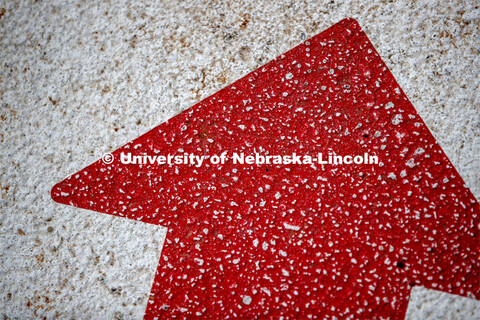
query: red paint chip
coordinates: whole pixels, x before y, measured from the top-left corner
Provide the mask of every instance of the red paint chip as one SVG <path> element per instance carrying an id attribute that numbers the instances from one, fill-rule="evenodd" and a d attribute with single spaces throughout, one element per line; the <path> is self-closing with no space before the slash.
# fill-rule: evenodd
<path id="1" fill-rule="evenodd" d="M 51 191 L 56 202 L 169 227 L 146 312 L 145 318 L 187 318 L 224 319 L 233 318 L 336 319 L 404 319 L 411 287 L 417 285 L 473 298 L 480 299 L 480 278 L 479 205 L 437 143 L 357 23 L 352 19 L 346 19 L 112 153 L 115 161 L 108 165 L 100 160 L 59 183 Z M 376 165 L 235 165 L 229 160 L 223 165 L 125 165 L 118 160 L 122 152 L 138 155 L 180 154 L 214 155 L 225 151 L 274 155 L 332 153 L 340 155 L 377 154 L 381 163 Z"/>

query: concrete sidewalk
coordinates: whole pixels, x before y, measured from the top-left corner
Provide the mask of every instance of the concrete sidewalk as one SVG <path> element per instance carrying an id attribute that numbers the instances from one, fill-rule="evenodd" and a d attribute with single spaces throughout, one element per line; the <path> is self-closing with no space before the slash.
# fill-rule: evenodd
<path id="1" fill-rule="evenodd" d="M 10 319 L 41 318 L 106 318 L 129 319 L 143 317 L 166 229 L 56 204 L 50 198 L 50 189 L 55 183 L 143 133 L 345 17 L 356 18 L 438 141 L 476 197 L 480 199 L 480 96 L 478 76 L 480 72 L 480 10 L 474 1 L 452 2 L 443 1 L 401 2 L 370 1 L 354 2 L 327 1 L 285 2 L 204 3 L 198 2 L 141 3 L 117 2 L 97 4 L 71 1 L 41 2 L 0 1 L 0 151 L 0 315 Z M 406 318 L 413 319 L 480 319 L 480 302 L 415 288 Z"/>

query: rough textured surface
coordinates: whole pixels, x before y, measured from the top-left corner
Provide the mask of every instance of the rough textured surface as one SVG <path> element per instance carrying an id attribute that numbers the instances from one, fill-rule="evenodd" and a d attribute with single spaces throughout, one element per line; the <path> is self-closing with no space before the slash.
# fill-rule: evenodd
<path id="1" fill-rule="evenodd" d="M 149 129 L 341 19 L 350 15 L 357 19 L 422 117 L 477 198 L 480 193 L 479 92 L 479 11 L 474 2 L 381 2 L 343 3 L 339 2 L 265 3 L 259 6 L 258 2 L 206 5 L 193 2 L 131 5 L 123 3 L 93 5 L 80 2 L 8 2 L 0 4 L 1 60 L 1 156 L 1 261 L 0 300 L 2 312 L 8 317 L 63 316 L 74 314 L 130 318 L 142 316 L 159 253 L 159 244 L 151 243 L 151 237 L 161 240 L 162 230 L 89 212 L 82 215 L 75 209 L 55 206 L 50 199 L 49 190 L 54 183 Z M 106 238 L 99 230 L 124 236 L 126 240 L 107 243 Z M 110 266 L 107 256 L 109 249 L 123 264 Z M 101 285 L 100 273 L 109 274 L 112 282 Z M 131 286 L 120 294 L 111 289 L 120 285 Z M 469 304 L 469 308 L 478 315 L 478 304 Z M 97 252 L 101 262 L 95 265 L 95 255 L 89 251 Z M 127 272 L 130 263 L 139 270 Z M 133 260 L 134 252 L 139 255 L 144 260 Z M 136 281 L 122 280 L 121 275 Z"/>
<path id="2" fill-rule="evenodd" d="M 262 317 L 269 319 L 356 319 L 404 319 L 412 286 L 422 286 L 480 299 L 480 207 L 438 145 L 356 21 L 345 19 L 202 101 L 60 182 L 52 188 L 52 198 L 60 203 L 169 227 L 144 318 L 252 319 Z M 334 155 L 361 158 L 378 157 L 377 164 L 336 165 L 329 159 Z M 182 160 L 190 155 L 212 157 L 200 162 L 171 165 L 154 161 L 160 156 Z M 235 163 L 234 153 L 263 158 L 261 164 Z M 223 152 L 226 160 L 216 164 L 210 162 Z M 291 157 L 296 154 L 297 164 L 292 164 Z M 291 161 L 282 164 L 281 156 Z"/>
<path id="3" fill-rule="evenodd" d="M 480 305 L 477 301 L 437 291 L 429 290 L 422 287 L 415 287 L 412 291 L 410 298 L 406 319 L 407 320 L 421 319 L 438 320 L 448 319 L 449 320 L 464 320 L 469 319 L 473 320 L 480 319 L 479 312 L 478 310 Z"/>

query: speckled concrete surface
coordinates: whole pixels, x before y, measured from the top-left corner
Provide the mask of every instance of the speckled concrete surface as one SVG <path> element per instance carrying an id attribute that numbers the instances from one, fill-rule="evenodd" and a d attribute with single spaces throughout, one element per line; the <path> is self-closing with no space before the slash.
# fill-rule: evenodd
<path id="1" fill-rule="evenodd" d="M 399 2 L 377 1 L 348 2 L 338 1 L 209 3 L 196 1 L 159 3 L 106 2 L 95 4 L 78 1 L 0 1 L 0 188 L 0 315 L 7 318 L 142 318 L 164 238 L 165 229 L 56 204 L 50 199 L 49 189 L 57 182 L 146 131 L 345 17 L 356 18 L 476 197 L 480 199 L 480 97 L 478 76 L 480 72 L 480 10 L 476 1 L 437 1 Z M 412 296 L 407 319 L 480 318 L 480 303 L 475 301 L 419 289 Z"/>

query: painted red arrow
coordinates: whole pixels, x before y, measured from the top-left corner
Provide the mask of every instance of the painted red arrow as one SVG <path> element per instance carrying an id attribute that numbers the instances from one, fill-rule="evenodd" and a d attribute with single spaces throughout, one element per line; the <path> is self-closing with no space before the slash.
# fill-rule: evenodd
<path id="1" fill-rule="evenodd" d="M 411 288 L 415 285 L 480 299 L 480 276 L 479 205 L 437 143 L 357 23 L 352 19 L 346 19 L 112 153 L 116 160 L 108 165 L 99 160 L 56 185 L 51 192 L 56 202 L 169 227 L 168 233 L 144 318 L 193 318 L 217 319 L 242 318 L 400 319 L 404 318 Z M 121 152 L 139 155 L 220 154 L 225 151 L 270 154 L 311 154 L 332 152 L 340 155 L 369 153 L 377 155 L 381 163 L 377 165 L 235 165 L 229 160 L 223 165 L 124 165 L 119 160 Z"/>

